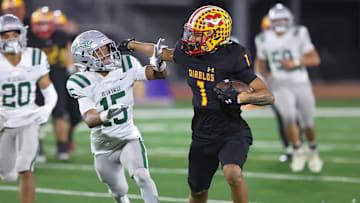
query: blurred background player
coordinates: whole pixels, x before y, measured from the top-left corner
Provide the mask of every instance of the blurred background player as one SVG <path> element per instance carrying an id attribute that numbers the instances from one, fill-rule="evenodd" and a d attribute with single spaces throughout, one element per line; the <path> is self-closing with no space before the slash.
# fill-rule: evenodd
<path id="1" fill-rule="evenodd" d="M 280 161 L 283 162 L 291 160 L 292 152 L 292 148 L 289 144 L 288 138 L 286 135 L 284 128 L 283 120 L 279 111 L 276 107 L 275 105 L 271 105 L 276 117 L 278 126 L 279 135 L 282 142 L 285 154 L 281 155 L 280 157 Z M 255 36 L 255 44 L 259 43 L 261 37 L 264 36 L 261 34 L 269 29 L 270 29 L 270 21 L 268 15 L 266 15 L 262 18 L 260 26 L 261 32 L 259 33 Z M 267 71 L 265 75 L 262 75 L 259 71 L 255 69 L 255 73 L 260 77 L 268 84 L 270 83 L 272 78 L 271 73 L 267 63 Z"/>
<path id="2" fill-rule="evenodd" d="M 293 172 L 298 172 L 303 170 L 307 160 L 309 169 L 313 172 L 320 172 L 323 164 L 319 157 L 317 149 L 314 122 L 315 98 L 313 94 L 310 80 L 306 68 L 320 65 L 320 58 L 314 46 L 311 41 L 307 28 L 303 26 L 294 25 L 293 16 L 289 9 L 282 4 L 279 3 L 270 9 L 268 15 L 270 22 L 270 29 L 260 34 L 257 38 L 257 55 L 255 61 L 255 66 L 256 72 L 262 75 L 266 75 L 267 62 L 269 63 L 272 78 L 270 84 L 274 92 L 276 98 L 275 105 L 282 117 L 285 131 L 294 149 L 292 160 L 290 165 Z M 301 127 L 306 136 L 310 150 L 308 151 L 301 147 L 302 143 L 300 139 L 298 126 L 296 123 L 297 116 L 299 116 Z"/>
<path id="3" fill-rule="evenodd" d="M 120 51 L 118 51 L 114 42 L 102 33 L 96 30 L 91 30 L 82 33 L 74 40 L 71 51 L 76 65 L 80 67 L 82 71 L 74 74 L 70 77 L 67 83 L 67 88 L 72 97 L 77 99 L 79 104 L 79 108 L 86 124 L 91 128 L 91 147 L 94 158 L 96 171 L 100 180 L 108 186 L 109 192 L 115 201 L 121 203 L 128 203 L 130 202 L 127 196 L 128 186 L 125 175 L 125 168 L 129 173 L 131 178 L 133 178 L 140 189 L 142 197 L 146 203 L 158 203 L 158 193 L 155 184 L 150 176 L 148 165 L 146 150 L 140 132 L 134 124 L 133 117 L 133 107 L 134 103 L 133 92 L 133 84 L 137 81 L 165 79 L 168 73 L 167 67 L 165 62 L 156 63 L 156 58 L 162 58 L 161 53 L 154 55 L 150 61 L 155 61 L 154 65 L 142 66 L 139 61 L 135 57 L 128 55 L 120 55 Z"/>
<path id="4" fill-rule="evenodd" d="M 1 5 L 2 13 L 3 14 L 12 14 L 16 16 L 22 21 L 24 25 L 30 25 L 30 19 L 25 16 L 26 14 L 26 8 L 24 3 L 23 0 L 3 0 Z"/>
<path id="5" fill-rule="evenodd" d="M 22 203 L 30 203 L 34 202 L 35 194 L 35 182 L 33 174 L 35 160 L 39 150 L 38 133 L 41 124 L 47 121 L 57 101 L 57 95 L 54 87 L 49 78 L 49 67 L 46 55 L 39 49 L 26 46 L 26 37 L 27 29 L 18 18 L 13 15 L 9 14 L 0 17 L 0 32 L 1 36 L 0 43 L 0 113 L 2 115 L 0 119 L 0 176 L 3 181 L 16 181 L 19 173 L 20 179 L 20 184 L 19 188 L 20 198 Z M 39 108 L 35 103 L 35 96 L 36 84 L 38 84 L 42 93 L 45 97 L 44 105 Z"/>
<path id="6" fill-rule="evenodd" d="M 52 12 L 53 14 L 55 26 L 55 29 L 65 33 L 67 34 L 70 41 L 74 40 L 78 34 L 78 26 L 76 22 L 68 19 L 64 13 L 60 10 L 55 10 Z M 76 101 L 72 98 L 70 98 L 68 108 L 68 112 L 69 110 L 71 118 L 70 116 L 71 127 L 68 134 L 68 148 L 70 151 L 74 151 L 76 147 L 75 142 L 73 136 L 73 132 L 74 128 L 77 124 L 79 121 L 80 112 L 78 110 L 78 105 Z M 70 75 L 78 71 L 78 69 L 74 66 L 74 62 L 72 57 L 71 55 L 71 51 L 66 51 L 65 53 L 67 62 L 67 66 L 66 69 Z M 67 50 L 71 50 L 71 44 L 67 42 Z"/>
<path id="7" fill-rule="evenodd" d="M 70 52 L 69 48 L 71 45 L 71 38 L 65 33 L 55 28 L 54 16 L 48 7 L 44 6 L 33 12 L 31 16 L 31 32 L 29 36 L 29 45 L 41 48 L 47 55 L 50 66 L 50 80 L 53 82 L 59 98 L 52 114 L 53 118 L 54 131 L 57 142 L 57 149 L 56 158 L 59 160 L 67 160 L 70 158 L 68 144 L 68 137 L 75 125 L 81 120 L 81 116 L 77 109 L 77 102 L 69 96 L 66 90 L 66 80 L 70 75 L 67 69 L 69 61 L 71 63 L 70 55 L 70 54 L 66 52 Z M 42 105 L 43 101 L 41 94 L 37 94 L 37 104 Z"/>

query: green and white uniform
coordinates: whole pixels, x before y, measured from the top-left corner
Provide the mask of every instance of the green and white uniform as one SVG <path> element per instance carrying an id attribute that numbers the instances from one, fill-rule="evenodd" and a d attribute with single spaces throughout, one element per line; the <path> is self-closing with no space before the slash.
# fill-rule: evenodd
<path id="1" fill-rule="evenodd" d="M 38 107 L 35 103 L 35 96 L 36 84 L 38 80 L 49 72 L 49 67 L 46 56 L 40 49 L 34 48 L 27 48 L 22 53 L 20 63 L 14 66 L 5 58 L 3 54 L 0 54 L 0 110 L 5 116 L 6 120 L 3 131 L 0 132 L 0 176 L 6 181 L 16 180 L 17 173 L 22 171 L 33 170 L 34 162 L 38 149 L 38 139 L 39 123 L 35 123 L 41 115 Z"/>
<path id="2" fill-rule="evenodd" d="M 279 110 L 283 118 L 285 123 L 295 123 L 298 114 L 300 118 L 302 127 L 313 127 L 313 117 L 315 105 L 315 99 L 313 94 L 310 80 L 305 66 L 300 66 L 292 70 L 287 70 L 282 67 L 281 61 L 284 59 L 297 59 L 299 60 L 307 53 L 315 49 L 311 41 L 307 28 L 303 26 L 293 26 L 286 31 L 283 35 L 279 36 L 271 29 L 257 35 L 255 39 L 255 43 L 257 51 L 257 58 L 268 61 L 268 62 L 272 76 L 271 87 L 275 95 L 275 105 Z"/>
<path id="3" fill-rule="evenodd" d="M 145 69 L 136 58 L 128 55 L 123 55 L 122 57 L 123 67 L 109 72 L 105 77 L 96 72 L 88 71 L 75 73 L 67 80 L 67 88 L 70 95 L 75 98 L 78 99 L 80 111 L 82 115 L 90 109 L 95 109 L 99 112 L 106 110 L 112 105 L 117 104 L 124 104 L 130 107 L 122 113 L 100 126 L 93 127 L 91 130 L 91 147 L 92 153 L 96 155 L 99 154 L 107 153 L 113 150 L 121 143 L 128 140 L 141 138 L 141 136 L 133 121 L 133 106 L 134 102 L 133 95 L 133 86 L 135 81 L 140 80 L 146 80 Z"/>

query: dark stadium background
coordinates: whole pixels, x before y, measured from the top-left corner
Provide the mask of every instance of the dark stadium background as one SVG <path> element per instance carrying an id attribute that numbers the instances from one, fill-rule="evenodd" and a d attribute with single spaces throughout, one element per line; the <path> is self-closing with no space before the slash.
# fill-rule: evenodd
<path id="1" fill-rule="evenodd" d="M 343 88 L 350 93 L 343 93 L 345 97 L 360 97 L 358 83 L 360 79 L 360 0 L 286 0 L 282 1 L 266 0 L 207 0 L 89 0 L 63 0 L 59 1 L 37 0 L 25 0 L 27 8 L 27 17 L 38 7 L 46 5 L 53 9 L 62 9 L 69 19 L 74 20 L 79 24 L 79 30 L 98 29 L 106 33 L 115 40 L 119 41 L 126 38 L 134 38 L 140 41 L 154 42 L 161 36 L 171 48 L 181 36 L 184 23 L 194 10 L 201 5 L 212 4 L 218 5 L 228 10 L 233 18 L 233 35 L 243 44 L 249 48 L 254 58 L 255 54 L 254 39 L 255 34 L 259 32 L 259 24 L 269 8 L 277 2 L 281 2 L 290 7 L 295 16 L 296 22 L 308 26 L 313 42 L 320 54 L 323 63 L 317 68 L 309 69 L 310 75 L 314 83 L 315 93 L 324 91 L 316 91 L 316 87 L 322 87 L 331 95 L 341 94 L 335 91 Z M 173 68 L 169 83 L 175 86 L 183 83 L 185 72 L 179 68 Z M 147 63 L 147 58 L 134 52 L 143 63 Z M 174 63 L 170 67 L 177 67 Z M 331 87 L 337 88 L 332 91 Z"/>

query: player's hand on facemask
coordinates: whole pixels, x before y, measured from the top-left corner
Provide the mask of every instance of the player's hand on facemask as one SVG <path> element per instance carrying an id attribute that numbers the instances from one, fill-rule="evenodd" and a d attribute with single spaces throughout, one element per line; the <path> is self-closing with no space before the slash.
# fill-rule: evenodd
<path id="1" fill-rule="evenodd" d="M 108 110 L 104 111 L 103 110 L 100 114 L 100 119 L 104 122 L 108 121 L 109 120 L 113 117 L 116 116 L 121 113 L 128 108 L 128 105 L 122 104 L 115 104 L 111 106 L 110 107 Z"/>
<path id="2" fill-rule="evenodd" d="M 165 67 L 166 69 L 166 65 L 165 61 L 162 60 L 162 56 L 163 52 L 162 50 L 163 48 L 167 48 L 168 46 L 161 43 L 166 39 L 160 38 L 159 39 L 157 43 L 154 47 L 153 54 L 150 58 L 150 65 L 152 65 L 155 71 L 160 72 L 164 71 Z"/>

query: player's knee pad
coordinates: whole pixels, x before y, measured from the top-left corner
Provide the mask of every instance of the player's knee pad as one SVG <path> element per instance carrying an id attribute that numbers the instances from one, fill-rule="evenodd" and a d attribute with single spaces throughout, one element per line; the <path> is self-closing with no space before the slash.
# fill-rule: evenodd
<path id="1" fill-rule="evenodd" d="M 151 177 L 148 169 L 144 168 L 139 168 L 135 170 L 133 177 L 136 182 L 139 186 L 140 187 L 144 186 L 145 185 L 150 184 L 152 180 L 151 181 Z"/>

